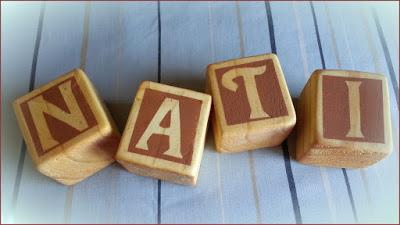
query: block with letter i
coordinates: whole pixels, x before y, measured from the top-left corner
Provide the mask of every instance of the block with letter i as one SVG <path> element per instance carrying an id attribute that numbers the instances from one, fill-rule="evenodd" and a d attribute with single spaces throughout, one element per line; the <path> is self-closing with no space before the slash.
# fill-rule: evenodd
<path id="1" fill-rule="evenodd" d="M 17 99 L 14 103 L 14 109 L 28 150 L 39 171 L 65 185 L 72 185 L 95 173 L 113 162 L 120 139 L 120 135 L 111 117 L 90 81 L 83 71 L 76 69 L 48 83 Z"/>
<path id="2" fill-rule="evenodd" d="M 116 157 L 117 161 L 129 171 L 136 174 L 165 180 L 181 184 L 192 185 L 196 184 L 204 147 L 208 119 L 211 106 L 211 96 L 206 94 L 184 89 L 147 81 L 143 81 L 137 92 L 122 138 Z"/>
<path id="3" fill-rule="evenodd" d="M 298 123 L 296 149 L 296 158 L 302 163 L 322 166 L 354 168 L 366 167 L 377 162 L 392 152 L 392 140 L 388 90 L 386 78 L 380 75 L 354 71 L 328 70 L 317 70 L 311 76 L 300 97 L 298 109 Z"/>
<path id="4" fill-rule="evenodd" d="M 272 54 L 267 54 L 244 58 L 236 59 L 209 65 L 207 69 L 207 92 L 211 93 L 213 100 L 213 109 L 212 119 L 216 149 L 221 152 L 237 152 L 259 148 L 276 146 L 282 143 L 292 130 L 296 122 L 296 115 L 293 105 L 279 61 L 276 55 Z"/>

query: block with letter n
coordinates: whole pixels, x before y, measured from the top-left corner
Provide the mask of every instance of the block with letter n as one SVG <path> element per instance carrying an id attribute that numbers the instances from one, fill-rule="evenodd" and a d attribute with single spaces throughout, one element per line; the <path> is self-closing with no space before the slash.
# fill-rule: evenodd
<path id="1" fill-rule="evenodd" d="M 216 149 L 222 152 L 237 152 L 265 147 L 269 147 L 276 146 L 282 143 L 292 130 L 296 122 L 296 116 L 294 108 L 278 58 L 275 54 L 267 54 L 243 58 L 236 59 L 209 65 L 207 69 L 207 92 L 211 93 L 213 100 L 213 109 L 212 120 L 214 132 Z"/>
<path id="2" fill-rule="evenodd" d="M 388 90 L 386 78 L 381 75 L 355 71 L 333 70 L 317 70 L 311 76 L 300 97 L 298 108 L 298 122 L 296 152 L 296 158 L 303 163 L 324 166 L 358 168 L 373 164 L 390 154 L 392 150 L 392 140 Z"/>
<path id="3" fill-rule="evenodd" d="M 211 106 L 211 96 L 206 94 L 184 89 L 148 81 L 144 81 L 140 86 L 136 95 L 122 138 L 121 143 L 116 156 L 117 161 L 129 171 L 144 176 L 148 176 L 177 183 L 191 185 L 195 185 L 196 183 L 204 146 L 208 119 Z"/>
<path id="4" fill-rule="evenodd" d="M 114 161 L 114 156 L 119 143 L 120 135 L 110 115 L 87 76 L 82 70 L 75 69 L 19 98 L 14 103 L 14 108 L 28 151 L 40 172 L 66 185 L 72 185 L 84 179 L 110 164 Z"/>

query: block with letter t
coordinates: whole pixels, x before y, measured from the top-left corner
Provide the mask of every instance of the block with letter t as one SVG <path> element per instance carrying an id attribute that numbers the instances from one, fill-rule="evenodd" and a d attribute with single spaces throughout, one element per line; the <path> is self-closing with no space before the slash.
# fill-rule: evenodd
<path id="1" fill-rule="evenodd" d="M 140 86 L 135 98 L 122 138 L 116 157 L 117 161 L 129 171 L 136 174 L 165 180 L 181 184 L 192 185 L 196 184 L 198 174 L 204 146 L 208 119 L 211 106 L 211 96 L 206 94 L 185 89 L 148 81 L 144 81 Z"/>
<path id="2" fill-rule="evenodd" d="M 237 152 L 259 148 L 276 146 L 282 143 L 289 134 L 296 123 L 296 116 L 293 105 L 279 61 L 276 55 L 272 54 L 268 54 L 236 59 L 209 65 L 207 69 L 207 92 L 211 93 L 213 100 L 213 109 L 212 119 L 216 149 L 221 152 Z"/>
<path id="3" fill-rule="evenodd" d="M 29 153 L 40 172 L 66 185 L 72 185 L 82 180 L 114 162 L 114 155 L 118 147 L 120 135 L 114 123 L 105 106 L 88 78 L 82 70 L 75 69 L 19 98 L 14 103 L 14 109 Z"/>
<path id="4" fill-rule="evenodd" d="M 355 71 L 333 70 L 317 70 L 311 76 L 300 97 L 298 108 L 298 122 L 296 152 L 296 157 L 301 163 L 323 166 L 338 167 L 361 168 L 375 163 L 391 153 L 392 149 L 392 140 L 388 90 L 386 78 L 380 75 Z"/>

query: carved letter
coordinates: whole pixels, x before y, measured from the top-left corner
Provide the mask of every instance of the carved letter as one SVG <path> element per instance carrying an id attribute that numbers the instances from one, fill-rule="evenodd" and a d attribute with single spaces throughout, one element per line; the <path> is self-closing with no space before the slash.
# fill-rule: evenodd
<path id="1" fill-rule="evenodd" d="M 51 103 L 45 100 L 41 95 L 36 97 L 27 103 L 29 108 L 32 115 L 33 121 L 37 129 L 40 142 L 41 142 L 43 150 L 49 149 L 59 144 L 52 136 L 45 119 L 44 114 L 45 113 L 59 120 L 80 131 L 87 129 L 88 125 L 86 120 L 82 113 L 72 92 L 71 85 L 71 81 L 67 81 L 69 82 L 64 83 L 59 86 L 59 89 L 64 100 L 70 112 L 68 113 Z"/>
<path id="2" fill-rule="evenodd" d="M 349 98 L 349 102 L 350 122 L 350 128 L 346 136 L 347 137 L 365 138 L 361 130 L 360 108 L 360 99 L 359 86 L 361 85 L 361 81 L 345 81 L 347 86 Z"/>
<path id="3" fill-rule="evenodd" d="M 222 76 L 222 85 L 226 88 L 231 91 L 236 92 L 238 85 L 232 80 L 237 77 L 242 76 L 244 80 L 244 83 L 247 96 L 251 111 L 250 119 L 256 119 L 261 118 L 270 117 L 263 109 L 259 98 L 256 86 L 255 76 L 263 74 L 266 70 L 266 66 L 261 66 L 259 67 L 239 68 L 230 70 Z"/>
<path id="4" fill-rule="evenodd" d="M 156 134 L 167 135 L 169 138 L 169 148 L 164 154 L 178 158 L 182 158 L 181 149 L 181 139 L 180 118 L 180 114 L 179 101 L 171 98 L 166 98 L 161 105 L 151 121 L 142 136 L 139 140 L 136 147 L 144 150 L 149 150 L 147 142 L 149 138 L 150 138 L 152 134 Z M 159 125 L 163 119 L 169 111 L 171 111 L 170 126 L 169 128 L 164 128 Z"/>

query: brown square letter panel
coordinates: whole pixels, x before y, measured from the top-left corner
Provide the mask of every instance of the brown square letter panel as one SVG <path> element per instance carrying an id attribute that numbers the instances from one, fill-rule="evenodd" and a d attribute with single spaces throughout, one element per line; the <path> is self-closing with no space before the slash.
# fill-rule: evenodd
<path id="1" fill-rule="evenodd" d="M 66 185 L 74 184 L 93 174 L 113 162 L 113 155 L 117 149 L 120 136 L 107 110 L 97 94 L 90 81 L 83 71 L 76 69 L 39 88 L 14 101 L 14 107 L 17 118 L 30 154 L 40 172 Z"/>
<path id="2" fill-rule="evenodd" d="M 226 120 L 228 125 L 238 124 L 253 121 L 284 116 L 288 115 L 287 111 L 279 85 L 277 76 L 272 59 L 267 59 L 243 64 L 239 65 L 222 68 L 216 70 L 216 74 Z"/>
<path id="3" fill-rule="evenodd" d="M 213 116 L 213 124 L 216 149 L 222 152 L 237 152 L 264 147 L 269 147 L 279 145 L 289 134 L 296 122 L 296 118 L 292 102 L 279 61 L 276 55 L 272 54 L 267 54 L 252 57 L 236 59 L 209 65 L 207 71 L 207 91 L 211 93 L 213 100 L 214 111 Z"/>
<path id="4" fill-rule="evenodd" d="M 302 163 L 322 166 L 359 168 L 374 164 L 391 153 L 392 149 L 392 138 L 389 105 L 389 97 L 386 78 L 381 75 L 355 71 L 327 70 L 318 70 L 313 73 L 301 94 L 297 109 L 299 122 L 297 127 L 296 158 Z"/>
<path id="5" fill-rule="evenodd" d="M 382 80 L 337 77 L 331 76 L 323 76 L 323 97 L 323 132 L 325 138 L 366 142 L 371 142 L 384 143 L 384 122 L 383 109 Z"/>
<path id="6" fill-rule="evenodd" d="M 198 100 L 154 90 L 146 89 L 144 93 L 143 101 L 140 109 L 129 147 L 129 151 L 150 156 L 188 165 L 190 165 L 192 160 L 194 141 L 202 102 Z M 181 142 L 177 145 L 174 145 L 174 142 Z M 179 105 L 179 107 L 171 108 L 175 105 Z M 175 129 L 179 134 L 175 133 Z M 167 135 L 161 133 L 167 133 Z"/>
<path id="7" fill-rule="evenodd" d="M 152 82 L 146 81 L 141 84 L 136 95 L 134 103 L 128 119 L 116 157 L 117 161 L 129 171 L 140 175 L 152 177 L 182 184 L 196 185 L 196 183 L 203 151 L 208 118 L 211 105 L 211 96 L 201 93 L 189 90 Z"/>
<path id="8" fill-rule="evenodd" d="M 63 144 L 82 133 L 95 126 L 97 122 L 74 76 L 64 81 L 25 101 L 20 104 L 24 116 L 29 129 L 38 154 L 40 156 Z"/>

